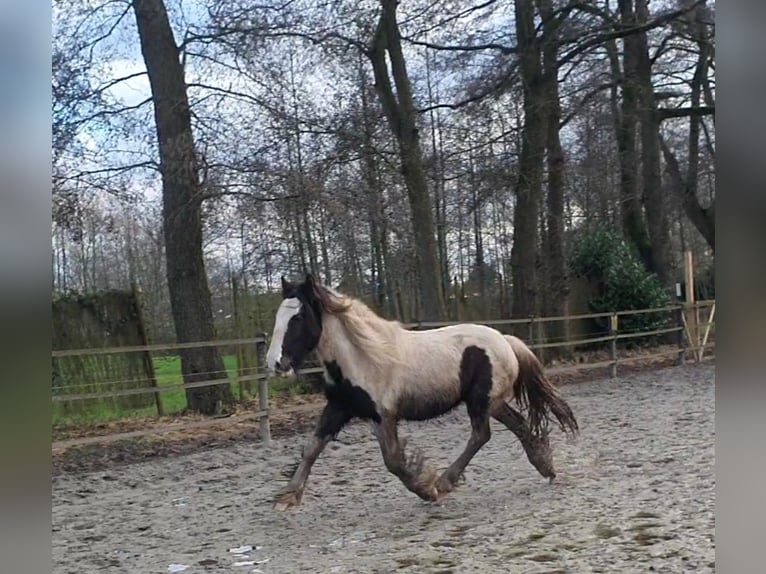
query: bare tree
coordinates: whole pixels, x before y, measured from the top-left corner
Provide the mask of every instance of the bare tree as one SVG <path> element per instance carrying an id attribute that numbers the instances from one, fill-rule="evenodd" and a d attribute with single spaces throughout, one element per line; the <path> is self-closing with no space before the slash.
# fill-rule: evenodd
<path id="1" fill-rule="evenodd" d="M 544 39 L 542 51 L 543 71 L 545 80 L 544 93 L 547 99 L 545 103 L 546 121 L 546 137 L 547 183 L 545 230 L 542 253 L 545 272 L 545 288 L 542 293 L 543 301 L 543 314 L 549 316 L 562 316 L 566 313 L 569 290 L 564 245 L 564 154 L 560 140 L 561 108 L 558 72 L 558 55 L 559 31 L 563 21 L 556 18 L 551 0 L 537 0 L 538 11 L 542 20 Z M 552 322 L 546 326 L 550 331 L 550 336 L 557 340 L 563 337 L 564 322 Z"/>
<path id="2" fill-rule="evenodd" d="M 210 341 L 216 338 L 210 298 L 202 251 L 202 237 L 201 200 L 198 158 L 193 139 L 190 112 L 183 69 L 163 0 L 134 0 L 133 5 L 142 51 L 152 91 L 163 186 L 163 215 L 168 283 L 172 313 L 178 342 Z M 181 350 L 182 374 L 186 383 L 227 378 L 224 364 L 217 346 Z M 234 400 L 229 385 L 214 385 L 186 389 L 189 409 L 211 415 Z"/>
<path id="3" fill-rule="evenodd" d="M 546 140 L 545 96 L 540 44 L 536 34 L 534 0 L 514 0 L 517 44 L 519 51 L 519 64 L 523 88 L 524 125 L 521 137 L 522 141 L 517 184 L 515 189 L 516 201 L 514 212 L 514 237 L 511 259 L 513 275 L 513 290 L 512 313 L 514 317 L 522 318 L 537 314 L 537 297 L 538 225 Z"/>
<path id="4" fill-rule="evenodd" d="M 423 162 L 418 123 L 410 82 L 402 50 L 400 33 L 396 17 L 398 0 L 381 0 L 382 9 L 368 55 L 372 64 L 377 90 L 390 127 L 398 142 L 402 173 L 407 188 L 412 216 L 412 222 L 421 286 L 420 293 L 423 316 L 425 320 L 440 320 L 445 314 L 444 299 L 441 286 L 439 261 L 435 233 L 434 217 Z M 392 85 L 386 62 L 386 54 L 390 62 L 396 93 Z"/>

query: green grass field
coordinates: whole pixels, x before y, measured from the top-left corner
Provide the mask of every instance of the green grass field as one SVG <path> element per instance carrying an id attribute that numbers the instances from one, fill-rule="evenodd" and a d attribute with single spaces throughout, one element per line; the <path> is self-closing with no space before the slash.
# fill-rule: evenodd
<path id="1" fill-rule="evenodd" d="M 76 423 L 103 422 L 126 419 L 151 417 L 157 415 L 157 409 L 153 399 L 150 405 L 144 407 L 132 409 L 122 407 L 113 399 L 105 399 L 101 401 L 78 401 L 82 403 L 68 409 L 60 402 L 53 402 L 53 425 Z M 153 357 L 154 368 L 158 386 L 170 386 L 182 383 L 180 359 L 177 355 L 176 356 Z M 160 393 L 163 408 L 166 415 L 181 412 L 186 406 L 185 389 L 170 389 Z M 237 382 L 237 360 L 235 355 L 223 355 L 224 365 L 231 381 L 231 389 L 235 397 L 239 397 L 239 386 Z"/>
<path id="2" fill-rule="evenodd" d="M 101 400 L 74 401 L 68 406 L 58 401 L 53 402 L 52 422 L 54 426 L 104 423 L 125 420 L 150 418 L 157 416 L 157 408 L 153 398 L 147 399 L 146 406 L 131 408 L 120 405 L 114 397 Z M 152 357 L 156 378 L 159 388 L 182 384 L 180 357 L 176 356 Z M 165 416 L 181 412 L 186 406 L 186 398 L 184 389 L 174 388 L 159 392 Z M 269 396 L 286 393 L 299 394 L 313 391 L 303 381 L 289 380 L 271 380 L 269 386 Z M 223 355 L 223 361 L 230 380 L 231 389 L 236 400 L 240 399 L 240 390 L 237 378 L 237 355 Z M 244 389 L 244 400 L 257 397 L 257 381 L 248 381 Z"/>

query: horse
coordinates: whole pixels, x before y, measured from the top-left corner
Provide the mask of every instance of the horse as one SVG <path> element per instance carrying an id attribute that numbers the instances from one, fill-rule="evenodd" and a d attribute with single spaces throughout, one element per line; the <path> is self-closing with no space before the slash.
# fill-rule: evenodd
<path id="1" fill-rule="evenodd" d="M 383 319 L 359 299 L 328 289 L 308 273 L 302 283 L 291 283 L 282 277 L 282 300 L 277 312 L 266 360 L 269 372 L 288 377 L 301 367 L 309 355 L 316 352 L 324 368 L 326 402 L 313 433 L 288 484 L 275 495 L 274 510 L 283 511 L 300 505 L 311 468 L 327 444 L 354 418 L 369 421 L 380 448 L 385 466 L 407 489 L 426 501 L 437 501 L 453 490 L 473 456 L 490 440 L 490 416 L 515 433 L 525 450 L 528 459 L 541 475 L 552 480 L 556 477 L 548 435 L 551 413 L 564 433 L 575 437 L 580 427 L 570 407 L 544 374 L 542 364 L 522 340 L 480 324 L 463 323 L 425 331 L 406 330 L 399 322 Z M 421 421 L 436 418 L 456 408 L 464 402 L 471 424 L 471 433 L 463 452 L 441 475 L 427 465 L 420 449 L 406 455 L 405 441 L 398 438 L 397 427 L 400 420 Z M 513 399 L 528 418 L 508 403 Z"/>

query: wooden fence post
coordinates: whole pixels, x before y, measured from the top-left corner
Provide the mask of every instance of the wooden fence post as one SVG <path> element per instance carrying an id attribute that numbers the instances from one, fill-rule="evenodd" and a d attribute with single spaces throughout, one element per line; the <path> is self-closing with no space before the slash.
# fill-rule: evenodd
<path id="1" fill-rule="evenodd" d="M 610 318 L 610 334 L 612 338 L 610 343 L 611 351 L 611 359 L 612 361 L 610 371 L 611 378 L 617 378 L 617 345 L 618 323 L 618 315 L 614 312 Z"/>
<path id="2" fill-rule="evenodd" d="M 675 318 L 676 326 L 679 330 L 677 332 L 677 343 L 679 351 L 678 354 L 678 365 L 681 366 L 685 364 L 685 359 L 686 351 L 684 329 L 683 312 L 683 308 L 679 307 L 675 313 Z"/>
<path id="3" fill-rule="evenodd" d="M 693 259 L 692 250 L 687 250 L 685 254 L 685 296 L 686 304 L 685 313 L 687 334 L 692 348 L 692 354 L 696 362 L 699 363 L 701 359 L 699 346 L 700 346 L 699 330 L 698 326 L 699 322 L 698 308 L 696 304 L 694 280 Z"/>
<path id="4" fill-rule="evenodd" d="M 704 355 L 705 347 L 706 347 L 709 335 L 715 315 L 715 302 L 713 302 L 707 321 L 703 337 L 700 346 L 700 357 L 702 358 Z"/>
<path id="5" fill-rule="evenodd" d="M 156 390 L 153 393 L 158 417 L 164 416 L 164 408 L 160 391 L 156 376 L 152 355 L 150 351 L 143 351 L 142 356 L 148 378 L 149 386 Z M 136 313 L 140 340 L 142 345 L 149 346 L 149 341 L 146 328 L 143 310 L 141 303 L 141 291 L 136 283 L 131 283 L 131 291 L 134 308 Z"/>
<path id="6" fill-rule="evenodd" d="M 261 333 L 262 341 L 256 344 L 257 367 L 256 372 L 258 376 L 259 389 L 258 393 L 259 397 L 259 409 L 261 413 L 259 417 L 260 433 L 263 445 L 267 447 L 271 445 L 270 417 L 269 408 L 269 383 L 268 374 L 265 361 L 266 351 L 266 333 Z"/>
<path id="7" fill-rule="evenodd" d="M 537 339 L 538 343 L 542 345 L 545 344 L 544 323 L 543 321 L 537 321 Z M 541 363 L 545 364 L 545 347 L 540 347 L 538 351 L 538 358 Z"/>
<path id="8" fill-rule="evenodd" d="M 237 280 L 232 273 L 230 277 L 231 287 L 235 338 L 245 337 L 241 322 L 241 316 L 239 306 L 239 288 Z M 242 345 L 236 345 L 236 358 L 239 401 L 243 403 L 245 399 L 245 386 L 242 378 L 245 373 L 245 364 L 244 349 Z"/>

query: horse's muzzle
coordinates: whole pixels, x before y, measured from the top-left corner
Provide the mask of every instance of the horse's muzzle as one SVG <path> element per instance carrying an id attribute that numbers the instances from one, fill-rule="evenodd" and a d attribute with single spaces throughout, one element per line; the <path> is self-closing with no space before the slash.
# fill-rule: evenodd
<path id="1" fill-rule="evenodd" d="M 293 368 L 291 361 L 288 357 L 283 356 L 280 360 L 275 363 L 274 368 L 275 373 L 284 376 L 288 375 L 292 372 Z"/>

